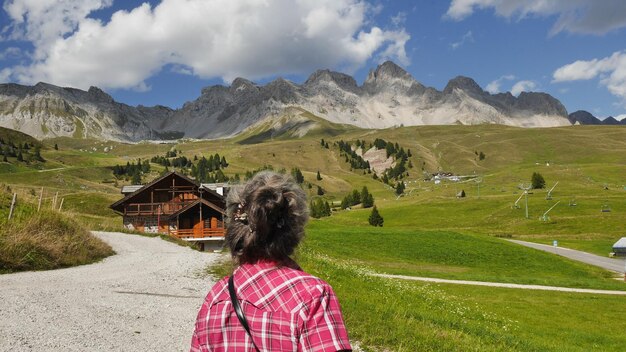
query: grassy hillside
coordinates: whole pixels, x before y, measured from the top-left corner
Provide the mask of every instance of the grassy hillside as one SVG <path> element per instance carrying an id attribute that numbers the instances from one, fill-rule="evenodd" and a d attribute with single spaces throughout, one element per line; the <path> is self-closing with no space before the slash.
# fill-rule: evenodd
<path id="1" fill-rule="evenodd" d="M 626 329 L 615 308 L 624 302 L 621 297 L 398 282 L 364 275 L 370 271 L 447 278 L 626 290 L 626 284 L 616 279 L 616 274 L 509 243 L 505 239 L 514 238 L 550 244 L 557 239 L 561 246 L 607 255 L 613 243 L 624 234 L 626 219 L 626 128 L 619 126 L 579 126 L 544 129 L 525 129 L 502 126 L 437 126 L 409 127 L 381 130 L 364 130 L 322 123 L 313 117 L 301 115 L 296 124 L 287 117 L 281 126 L 260 125 L 237 138 L 229 140 L 129 144 L 62 138 L 46 141 L 45 165 L 41 171 L 27 167 L 0 171 L 0 180 L 28 197 L 44 188 L 46 202 L 57 192 L 65 200 L 64 207 L 89 228 L 119 229 L 122 221 L 107 206 L 121 197 L 119 187 L 130 181 L 113 177 L 112 166 L 149 159 L 175 149 L 189 158 L 219 154 L 228 160 L 227 177 L 271 165 L 274 170 L 300 168 L 305 178 L 304 189 L 315 199 L 318 185 L 325 191 L 323 198 L 336 205 L 351 191 L 367 185 L 384 220 L 383 229 L 368 226 L 369 209 L 334 210 L 331 217 L 311 221 L 299 259 L 305 269 L 331 282 L 341 299 L 351 337 L 370 347 L 397 351 L 433 350 L 556 351 L 619 350 L 625 342 L 622 332 Z M 378 137 L 412 151 L 404 195 L 398 197 L 392 188 L 363 171 L 351 168 L 334 144 L 340 140 L 373 142 Z M 512 206 L 522 193 L 519 184 L 529 184 L 534 171 L 544 176 L 547 188 L 533 191 L 528 197 L 529 215 L 526 219 L 524 198 L 519 209 Z M 472 176 L 460 182 L 443 181 L 439 184 L 424 180 L 437 171 Z M 159 175 L 163 167 L 152 163 L 151 172 L 143 177 L 144 183 Z M 297 138 L 299 130 L 318 124 L 308 134 Z M 547 222 L 538 218 L 555 203 Z M 559 181 L 549 200 L 546 191 Z M 329 148 L 321 147 L 321 137 L 329 144 Z M 463 189 L 466 198 L 455 197 Z M 319 170 L 322 180 L 315 179 Z"/>
<path id="2" fill-rule="evenodd" d="M 38 212 L 35 205 L 19 197 L 12 218 L 8 220 L 8 215 L 12 198 L 12 194 L 4 188 L 0 193 L 0 273 L 33 270 L 41 270 L 54 269 L 90 263 L 100 260 L 114 253 L 110 246 L 93 236 L 79 223 L 64 214 L 46 209 Z"/>
<path id="3" fill-rule="evenodd" d="M 17 144 L 18 142 L 21 144 L 27 143 L 37 145 L 42 145 L 39 141 L 33 137 L 27 134 L 14 130 L 2 127 L 0 127 L 0 139 L 1 139 L 7 142 L 12 141 Z"/>

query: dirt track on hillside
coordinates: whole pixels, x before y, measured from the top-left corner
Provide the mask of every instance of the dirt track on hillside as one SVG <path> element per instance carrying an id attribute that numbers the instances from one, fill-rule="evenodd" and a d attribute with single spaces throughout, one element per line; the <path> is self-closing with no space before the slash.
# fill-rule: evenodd
<path id="1" fill-rule="evenodd" d="M 201 274 L 202 270 L 219 258 L 216 254 L 202 253 L 155 238 L 113 233 L 95 232 L 97 236 L 109 243 L 117 253 L 102 262 L 68 269 L 0 275 L 0 351 L 181 351 L 188 350 L 196 314 L 206 294 L 213 283 L 211 278 Z"/>

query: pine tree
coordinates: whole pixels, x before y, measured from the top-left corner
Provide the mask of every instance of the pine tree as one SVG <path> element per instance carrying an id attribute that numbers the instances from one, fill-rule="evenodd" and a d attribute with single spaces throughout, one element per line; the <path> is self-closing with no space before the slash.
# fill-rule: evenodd
<path id="1" fill-rule="evenodd" d="M 324 195 L 324 193 L 323 189 L 319 186 L 317 186 L 317 195 L 320 196 Z"/>
<path id="2" fill-rule="evenodd" d="M 310 203 L 310 216 L 314 218 L 319 218 L 327 216 L 330 216 L 330 207 L 329 203 L 320 198 L 313 200 Z"/>
<path id="3" fill-rule="evenodd" d="M 302 184 L 304 182 L 304 178 L 302 173 L 300 169 L 298 168 L 293 168 L 291 173 L 293 177 L 298 184 Z"/>
<path id="4" fill-rule="evenodd" d="M 404 182 L 400 181 L 397 185 L 395 191 L 396 194 L 399 195 L 403 194 L 405 189 L 405 187 Z"/>
<path id="5" fill-rule="evenodd" d="M 58 145 L 59 144 L 55 143 L 54 148 L 56 150 L 58 150 Z"/>
<path id="6" fill-rule="evenodd" d="M 361 197 L 362 207 L 364 208 L 368 208 L 373 206 L 374 204 L 374 199 L 372 195 L 368 190 L 366 186 L 364 186 L 361 192 Z"/>
<path id="7" fill-rule="evenodd" d="M 134 185 L 140 185 L 141 183 L 141 176 L 139 172 L 137 170 L 132 176 L 131 183 Z"/>
<path id="8" fill-rule="evenodd" d="M 351 195 L 347 195 L 342 199 L 341 206 L 342 209 L 346 209 L 352 205 L 352 202 Z"/>
<path id="9" fill-rule="evenodd" d="M 322 178 L 318 169 L 316 178 L 318 181 L 322 180 Z"/>
<path id="10" fill-rule="evenodd" d="M 7 156 L 4 152 L 3 155 L 3 162 L 8 162 Z"/>
<path id="11" fill-rule="evenodd" d="M 20 149 L 17 156 L 17 161 L 21 162 L 24 161 L 21 149 Z"/>
<path id="12" fill-rule="evenodd" d="M 43 157 L 41 155 L 40 151 L 41 147 L 40 146 L 36 146 L 34 152 L 34 156 L 35 160 L 42 162 L 44 162 L 45 161 Z"/>
<path id="13" fill-rule="evenodd" d="M 545 187 L 545 181 L 542 175 L 536 172 L 534 172 L 531 178 L 532 188 L 535 189 L 541 189 Z"/>
<path id="14" fill-rule="evenodd" d="M 382 227 L 384 222 L 383 218 L 378 211 L 376 206 L 374 206 L 370 215 L 368 219 L 370 225 L 374 226 L 378 226 Z"/>

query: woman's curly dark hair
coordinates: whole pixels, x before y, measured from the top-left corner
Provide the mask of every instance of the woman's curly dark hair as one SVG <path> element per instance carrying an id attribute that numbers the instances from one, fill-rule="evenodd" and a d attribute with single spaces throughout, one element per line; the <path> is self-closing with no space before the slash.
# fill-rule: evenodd
<path id="1" fill-rule="evenodd" d="M 268 171 L 264 171 L 257 174 L 244 185 L 231 189 L 227 197 L 226 204 L 227 225 L 225 239 L 233 257 L 238 264 L 255 263 L 260 260 L 272 260 L 280 263 L 287 261 L 301 240 L 304 235 L 304 227 L 308 219 L 308 213 L 306 195 L 300 187 L 290 176 Z"/>

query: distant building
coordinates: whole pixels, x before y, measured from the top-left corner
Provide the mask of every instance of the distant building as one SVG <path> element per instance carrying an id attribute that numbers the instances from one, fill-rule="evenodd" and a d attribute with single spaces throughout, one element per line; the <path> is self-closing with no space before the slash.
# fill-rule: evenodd
<path id="1" fill-rule="evenodd" d="M 626 256 L 626 237 L 623 237 L 617 241 L 613 246 L 613 252 L 614 252 L 616 256 Z"/>
<path id="2" fill-rule="evenodd" d="M 127 229 L 150 233 L 161 233 L 188 240 L 197 240 L 210 237 L 224 237 L 225 194 L 227 190 L 227 186 L 223 184 L 215 189 L 208 186 L 201 185 L 194 180 L 176 172 L 171 172 L 145 185 L 131 186 L 123 186 L 122 191 L 124 198 L 114 203 L 109 207 L 123 217 L 123 224 Z"/>

